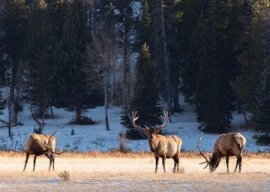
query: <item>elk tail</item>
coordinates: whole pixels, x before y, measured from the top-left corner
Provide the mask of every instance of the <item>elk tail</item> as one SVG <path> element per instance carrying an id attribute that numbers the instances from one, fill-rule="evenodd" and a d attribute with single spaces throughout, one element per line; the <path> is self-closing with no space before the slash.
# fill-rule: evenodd
<path id="1" fill-rule="evenodd" d="M 238 133 L 234 135 L 235 140 L 236 144 L 241 152 L 242 152 L 244 147 L 246 143 L 246 138 L 240 134 Z"/>
<path id="2" fill-rule="evenodd" d="M 234 136 L 236 143 L 240 150 L 242 150 L 246 142 L 246 139 L 241 135 L 237 133 L 237 134 L 234 135 Z"/>

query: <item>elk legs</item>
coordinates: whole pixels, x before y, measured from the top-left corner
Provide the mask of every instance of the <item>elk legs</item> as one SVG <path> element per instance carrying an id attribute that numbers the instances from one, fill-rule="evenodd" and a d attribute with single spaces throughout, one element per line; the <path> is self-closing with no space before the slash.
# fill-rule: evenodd
<path id="1" fill-rule="evenodd" d="M 229 173 L 229 156 L 226 156 L 226 163 L 227 169 L 227 173 Z"/>
<path id="2" fill-rule="evenodd" d="M 34 155 L 33 166 L 33 173 L 35 170 L 36 158 L 38 156 Z"/>
<path id="3" fill-rule="evenodd" d="M 162 157 L 162 161 L 164 173 L 166 173 L 165 163 L 166 159 L 166 155 L 163 155 Z"/>
<path id="4" fill-rule="evenodd" d="M 242 156 L 240 156 L 239 159 L 239 174 L 241 171 L 242 160 Z"/>
<path id="5" fill-rule="evenodd" d="M 238 155 L 237 160 L 236 166 L 234 172 L 236 172 L 238 165 L 239 167 L 239 174 L 241 171 L 242 157 L 243 156 L 239 156 Z"/>
<path id="6" fill-rule="evenodd" d="M 50 158 L 50 166 L 51 168 L 51 163 L 53 167 L 53 172 L 54 170 L 54 159 L 55 159 L 54 155 L 51 155 Z M 48 169 L 50 170 L 50 168 Z"/>
<path id="7" fill-rule="evenodd" d="M 177 155 L 173 157 L 174 163 L 174 167 L 173 172 L 176 172 L 176 168 L 177 168 L 177 172 L 179 172 L 179 156 Z"/>
<path id="8" fill-rule="evenodd" d="M 53 172 L 54 170 L 54 166 L 55 160 L 54 162 L 55 158 L 53 154 L 52 156 L 52 160 L 53 166 Z"/>
<path id="9" fill-rule="evenodd" d="M 49 172 L 51 170 L 51 166 L 53 163 L 52 157 L 49 157 L 50 162 L 49 165 L 49 170 L 48 168 Z"/>
<path id="10" fill-rule="evenodd" d="M 28 161 L 29 157 L 29 155 L 30 154 L 26 153 L 26 158 L 24 167 L 23 171 L 25 171 Z"/>
<path id="11" fill-rule="evenodd" d="M 49 172 L 51 170 L 51 166 L 53 166 L 53 171 L 54 169 L 54 158 L 55 158 L 53 154 L 45 154 L 46 156 L 50 161 L 49 166 L 49 170 L 48 168 Z"/>
<path id="12" fill-rule="evenodd" d="M 155 157 L 156 161 L 156 164 L 155 173 L 157 173 L 158 165 L 159 161 L 159 157 L 157 157 L 159 156 Z"/>

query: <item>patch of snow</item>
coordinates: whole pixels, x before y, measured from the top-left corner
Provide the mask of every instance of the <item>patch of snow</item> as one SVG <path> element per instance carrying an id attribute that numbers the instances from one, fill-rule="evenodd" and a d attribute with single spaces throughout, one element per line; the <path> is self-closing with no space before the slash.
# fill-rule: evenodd
<path id="1" fill-rule="evenodd" d="M 46 119 L 46 125 L 43 132 L 49 134 L 53 133 L 56 129 L 61 128 L 56 134 L 57 140 L 57 150 L 64 150 L 79 151 L 83 152 L 88 151 L 108 151 L 114 149 L 119 149 L 120 143 L 119 133 L 126 129 L 120 124 L 121 108 L 112 106 L 109 109 L 109 117 L 110 131 L 106 131 L 104 116 L 104 107 L 103 106 L 85 111 L 85 116 L 92 118 L 98 124 L 92 125 L 70 125 L 69 123 L 74 117 L 74 112 L 69 111 L 62 109 L 52 108 L 56 117 L 55 119 Z M 163 130 L 167 134 L 174 134 L 182 138 L 183 142 L 182 149 L 186 151 L 197 151 L 197 144 L 198 138 L 202 135 L 203 137 L 201 145 L 202 151 L 212 151 L 214 143 L 218 135 L 203 133 L 198 129 L 199 124 L 198 124 L 194 110 L 190 105 L 187 104 L 183 106 L 184 110 L 182 113 L 176 113 L 172 118 L 172 122 Z M 24 109 L 20 114 L 19 119 L 23 124 L 23 126 L 12 127 L 13 140 L 8 138 L 8 128 L 0 128 L 0 150 L 24 150 L 24 144 L 27 138 L 37 126 L 37 125 L 31 116 L 30 110 L 28 105 L 24 105 Z M 244 122 L 243 116 L 237 113 L 233 113 L 232 127 L 243 134 L 247 139 L 245 150 L 252 152 L 270 152 L 270 146 L 260 146 L 256 145 L 256 141 L 253 137 L 255 132 L 251 130 L 236 129 Z M 126 146 L 133 151 L 150 151 L 147 140 L 126 140 Z M 0 119 L 7 121 L 8 117 L 8 112 L 5 108 L 4 114 L 0 116 Z M 75 135 L 71 134 L 73 128 Z"/>

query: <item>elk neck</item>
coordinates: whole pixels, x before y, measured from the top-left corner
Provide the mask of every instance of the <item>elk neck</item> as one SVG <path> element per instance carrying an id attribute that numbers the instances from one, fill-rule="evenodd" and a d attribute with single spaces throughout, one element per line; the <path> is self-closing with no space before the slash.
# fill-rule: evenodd
<path id="1" fill-rule="evenodd" d="M 213 172 L 219 165 L 221 159 L 221 155 L 217 153 L 214 152 L 212 155 L 212 157 L 210 159 L 210 170 L 211 168 Z"/>
<path id="2" fill-rule="evenodd" d="M 153 135 L 154 136 L 148 138 L 149 145 L 152 152 L 157 152 L 155 151 L 159 150 L 160 146 L 160 143 L 163 137 L 162 135 L 157 134 Z"/>

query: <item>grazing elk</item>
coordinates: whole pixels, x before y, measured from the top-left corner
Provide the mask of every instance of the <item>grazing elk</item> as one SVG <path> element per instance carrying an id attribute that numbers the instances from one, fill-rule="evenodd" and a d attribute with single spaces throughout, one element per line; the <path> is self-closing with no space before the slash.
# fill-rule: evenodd
<path id="1" fill-rule="evenodd" d="M 164 172 L 166 172 L 165 165 L 165 160 L 169 158 L 173 158 L 174 162 L 174 167 L 173 171 L 176 172 L 176 168 L 177 168 L 177 172 L 179 172 L 179 156 L 182 144 L 182 140 L 178 137 L 174 135 L 166 136 L 165 136 L 158 134 L 161 129 L 165 127 L 166 127 L 168 120 L 168 112 L 163 111 L 163 115 L 162 117 L 163 121 L 164 121 L 162 125 L 154 127 L 148 128 L 150 127 L 142 127 L 138 125 L 135 123 L 139 116 L 137 116 L 137 112 L 132 112 L 132 116 L 129 116 L 133 126 L 138 132 L 143 134 L 143 135 L 147 136 L 149 144 L 151 150 L 155 155 L 156 165 L 155 169 L 155 173 L 157 172 L 159 157 L 161 157 L 163 166 Z"/>
<path id="2" fill-rule="evenodd" d="M 239 167 L 239 172 L 241 172 L 242 158 L 242 153 L 246 140 L 244 136 L 242 134 L 238 133 L 231 133 L 227 134 L 221 134 L 217 139 L 214 146 L 214 150 L 211 157 L 209 159 L 201 152 L 200 148 L 200 144 L 202 137 L 200 137 L 197 145 L 200 155 L 202 155 L 206 161 L 200 164 L 202 164 L 206 163 L 205 169 L 208 165 L 210 168 L 210 172 L 213 172 L 219 165 L 221 158 L 225 156 L 226 157 L 227 173 L 229 173 L 229 157 L 232 156 L 236 156 L 237 160 L 236 165 L 234 172 L 236 172 L 238 165 Z"/>
<path id="3" fill-rule="evenodd" d="M 64 152 L 55 152 L 56 140 L 56 139 L 53 135 L 60 129 L 58 129 L 51 135 L 44 134 L 40 134 L 32 133 L 27 140 L 25 146 L 26 158 L 24 168 L 23 170 L 25 170 L 30 154 L 32 154 L 34 155 L 33 166 L 33 171 L 35 171 L 36 157 L 44 154 L 45 156 L 49 158 L 50 162 L 49 167 L 49 172 L 52 164 L 54 170 L 55 153 L 56 154 L 61 154 Z"/>

